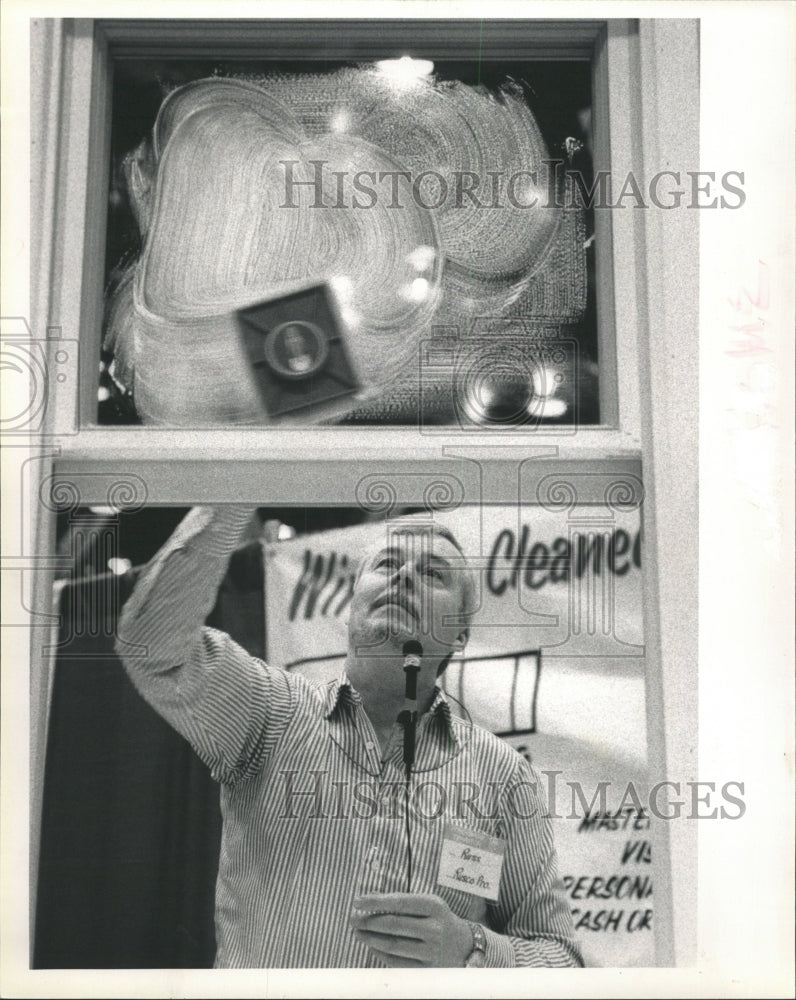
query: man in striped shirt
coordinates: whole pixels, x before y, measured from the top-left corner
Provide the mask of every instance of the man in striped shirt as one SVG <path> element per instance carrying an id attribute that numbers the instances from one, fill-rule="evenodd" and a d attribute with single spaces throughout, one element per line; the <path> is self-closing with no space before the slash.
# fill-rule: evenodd
<path id="1" fill-rule="evenodd" d="M 533 769 L 506 743 L 455 715 L 436 680 L 452 655 L 465 647 L 474 595 L 473 581 L 456 540 L 443 529 L 397 523 L 361 562 L 351 603 L 348 654 L 343 675 L 322 688 L 251 657 L 225 634 L 204 626 L 231 553 L 253 513 L 252 507 L 194 508 L 144 571 L 122 613 L 116 649 L 137 688 L 149 703 L 191 743 L 221 786 L 222 836 L 216 894 L 217 967 L 272 967 L 571 966 L 581 964 L 568 906 L 558 882 L 551 826 Z M 405 702 L 404 643 L 418 639 L 422 647 L 417 684 L 418 720 L 414 764 L 406 777 L 403 728 L 395 721 Z"/>

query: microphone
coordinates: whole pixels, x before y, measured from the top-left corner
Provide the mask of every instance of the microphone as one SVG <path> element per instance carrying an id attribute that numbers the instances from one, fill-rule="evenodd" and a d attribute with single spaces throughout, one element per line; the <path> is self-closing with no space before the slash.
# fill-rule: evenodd
<path id="1" fill-rule="evenodd" d="M 416 640 L 408 640 L 402 647 L 404 662 L 403 668 L 405 673 L 405 698 L 404 709 L 399 715 L 398 720 L 403 726 L 404 731 L 403 748 L 403 759 L 407 781 L 409 779 L 415 756 L 415 742 L 417 711 L 417 676 L 420 670 L 422 654 L 422 645 Z"/>

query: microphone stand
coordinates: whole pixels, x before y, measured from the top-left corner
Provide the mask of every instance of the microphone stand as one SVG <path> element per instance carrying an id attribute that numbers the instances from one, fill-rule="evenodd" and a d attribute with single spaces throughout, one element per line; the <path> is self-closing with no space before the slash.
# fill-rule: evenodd
<path id="1" fill-rule="evenodd" d="M 417 676 L 419 672 L 422 655 L 422 646 L 417 640 L 409 640 L 404 645 L 402 651 L 404 659 L 405 685 L 405 705 L 397 720 L 403 727 L 403 759 L 405 774 L 405 815 L 407 846 L 407 892 L 411 892 L 412 858 L 409 813 L 409 794 L 411 774 L 415 757 L 417 714 Z"/>

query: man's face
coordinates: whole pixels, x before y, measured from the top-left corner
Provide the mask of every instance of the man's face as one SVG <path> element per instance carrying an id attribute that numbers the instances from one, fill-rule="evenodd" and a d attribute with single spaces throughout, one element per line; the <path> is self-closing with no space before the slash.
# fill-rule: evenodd
<path id="1" fill-rule="evenodd" d="M 461 619 L 463 600 L 463 556 L 452 543 L 439 535 L 418 531 L 397 531 L 393 530 L 365 556 L 352 600 L 349 624 L 349 635 L 353 651 L 393 654 L 410 638 L 419 640 L 426 655 L 444 657 L 454 649 L 462 648 L 467 636 L 466 625 L 450 623 Z"/>

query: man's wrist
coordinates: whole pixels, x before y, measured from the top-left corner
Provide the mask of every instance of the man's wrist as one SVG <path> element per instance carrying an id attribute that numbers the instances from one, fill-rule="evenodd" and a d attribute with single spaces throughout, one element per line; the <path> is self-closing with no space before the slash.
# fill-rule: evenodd
<path id="1" fill-rule="evenodd" d="M 478 923 L 471 921 L 467 921 L 470 930 L 472 941 L 472 946 L 470 951 L 465 960 L 465 967 L 484 967 L 486 963 L 486 955 L 487 947 L 486 936 L 483 927 Z"/>
<path id="2" fill-rule="evenodd" d="M 216 507 L 193 507 L 152 560 L 141 572 L 133 592 L 123 608 L 117 628 L 116 652 L 129 669 L 166 670 L 181 662 L 186 653 L 197 641 L 201 626 L 214 604 L 219 584 L 225 572 L 230 556 L 256 508 L 250 505 L 228 505 Z M 146 656 L 127 656 L 135 645 L 146 649 Z"/>
<path id="3" fill-rule="evenodd" d="M 508 968 L 515 967 L 517 963 L 515 951 L 510 937 L 496 932 L 489 928 L 481 925 L 486 941 L 486 949 L 485 968 Z"/>
<path id="4" fill-rule="evenodd" d="M 192 509 L 174 531 L 168 544 L 173 549 L 184 548 L 189 546 L 208 555 L 226 559 L 238 543 L 245 528 L 252 518 L 256 510 L 255 505 L 245 504 L 232 504 L 212 506 L 197 506 Z"/>

